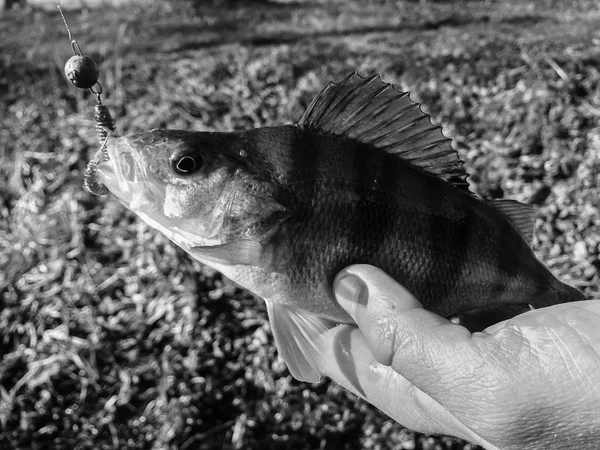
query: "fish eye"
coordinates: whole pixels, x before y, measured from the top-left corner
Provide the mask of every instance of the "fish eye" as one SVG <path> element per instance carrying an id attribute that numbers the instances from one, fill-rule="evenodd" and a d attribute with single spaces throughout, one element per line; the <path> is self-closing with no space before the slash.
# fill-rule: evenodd
<path id="1" fill-rule="evenodd" d="M 202 167 L 203 163 L 203 159 L 198 155 L 185 155 L 178 154 L 171 156 L 171 164 L 175 172 L 182 174 L 189 174 L 193 173 L 197 171 Z"/>

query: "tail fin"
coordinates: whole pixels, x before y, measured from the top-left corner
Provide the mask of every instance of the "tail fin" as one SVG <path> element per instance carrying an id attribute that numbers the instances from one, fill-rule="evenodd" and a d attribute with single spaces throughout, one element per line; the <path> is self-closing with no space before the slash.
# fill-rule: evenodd
<path id="1" fill-rule="evenodd" d="M 561 296 L 562 294 L 562 301 L 559 297 L 557 303 L 564 303 L 569 302 L 586 300 L 586 296 L 579 290 L 575 288 L 564 283 L 561 283 L 562 291 Z"/>
<path id="2" fill-rule="evenodd" d="M 453 316 L 452 320 L 467 328 L 472 332 L 481 331 L 494 324 L 511 318 L 535 308 L 540 308 L 550 306 L 557 304 L 585 300 L 586 298 L 582 292 L 575 288 L 556 280 L 557 282 L 555 288 L 546 295 L 532 303 L 532 307 L 531 305 L 524 303 L 496 305 L 485 307 Z"/>
<path id="3" fill-rule="evenodd" d="M 536 308 L 541 308 L 563 303 L 585 300 L 586 298 L 584 294 L 579 290 L 564 283 L 555 278 L 547 291 L 536 297 L 531 303 Z"/>

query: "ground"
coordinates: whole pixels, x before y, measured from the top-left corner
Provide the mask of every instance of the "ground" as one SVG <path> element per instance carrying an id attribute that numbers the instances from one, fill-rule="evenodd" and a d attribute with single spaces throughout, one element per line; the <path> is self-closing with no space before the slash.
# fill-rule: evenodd
<path id="1" fill-rule="evenodd" d="M 93 97 L 71 86 L 61 73 L 71 49 L 60 16 L 19 4 L 0 15 L 0 184 L 3 188 L 0 209 L 0 449 L 40 449 L 137 448 L 141 449 L 346 448 L 464 449 L 473 447 L 454 439 L 413 434 L 327 379 L 316 385 L 295 382 L 277 356 L 263 303 L 208 268 L 199 265 L 108 197 L 93 197 L 81 188 L 84 166 L 98 146 L 93 130 Z M 204 2 L 198 0 L 133 4 L 125 7 L 68 11 L 69 24 L 83 51 L 101 63 L 101 82 L 120 134 L 160 127 L 221 131 L 293 122 L 328 80 L 340 80 L 355 69 L 364 75 L 378 73 L 418 100 L 450 137 L 466 164 L 474 190 L 484 197 L 521 199 L 538 207 L 533 249 L 557 276 L 592 296 L 600 291 L 600 155 L 600 9 L 596 1 L 446 1 L 310 2 L 226 1 Z"/>

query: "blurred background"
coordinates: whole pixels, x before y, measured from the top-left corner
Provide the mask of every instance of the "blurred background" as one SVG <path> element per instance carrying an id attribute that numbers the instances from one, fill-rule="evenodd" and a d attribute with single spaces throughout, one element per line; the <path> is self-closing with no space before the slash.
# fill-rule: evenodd
<path id="1" fill-rule="evenodd" d="M 66 32 L 53 0 L 2 0 L 0 10 L 0 449 L 280 449 L 468 449 L 474 447 L 451 438 L 416 435 L 326 379 L 315 386 L 294 381 L 277 357 L 263 302 L 196 262 L 108 197 L 93 197 L 82 189 L 82 171 L 98 145 L 93 126 L 94 97 L 65 81 L 63 65 L 72 54 Z M 537 205 L 534 250 L 558 277 L 592 296 L 600 291 L 600 84 L 600 4 L 592 0 L 410 1 L 280 1 L 125 1 L 80 0 L 63 2 L 67 20 L 84 53 L 101 63 L 100 81 L 120 134 L 160 127 L 223 131 L 293 122 L 329 80 L 340 80 L 357 69 L 362 75 L 382 73 L 383 79 L 410 93 L 454 141 L 478 194 L 493 198 L 511 198 Z"/>

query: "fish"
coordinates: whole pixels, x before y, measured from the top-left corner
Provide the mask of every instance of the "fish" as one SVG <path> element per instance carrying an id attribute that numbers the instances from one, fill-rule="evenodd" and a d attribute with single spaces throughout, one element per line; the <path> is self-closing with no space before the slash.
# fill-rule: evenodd
<path id="1" fill-rule="evenodd" d="M 339 83 L 330 82 L 307 108 L 298 123 L 230 132 L 206 132 L 160 129 L 118 137 L 111 134 L 88 165 L 86 185 L 91 192 L 109 191 L 124 205 L 203 264 L 207 264 L 264 300 L 278 351 L 294 378 L 314 383 L 320 379 L 321 335 L 338 324 L 354 324 L 353 319 L 336 303 L 332 289 L 335 276 L 351 264 L 370 264 L 385 271 L 409 290 L 429 310 L 445 317 L 494 308 L 540 307 L 585 299 L 580 291 L 559 281 L 536 257 L 531 247 L 534 221 L 534 208 L 510 199 L 487 200 L 472 193 L 463 161 L 441 131 L 409 96 L 377 76 L 363 77 L 355 72 Z"/>

